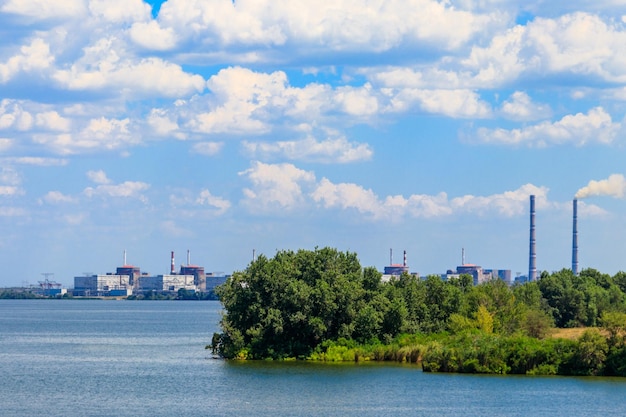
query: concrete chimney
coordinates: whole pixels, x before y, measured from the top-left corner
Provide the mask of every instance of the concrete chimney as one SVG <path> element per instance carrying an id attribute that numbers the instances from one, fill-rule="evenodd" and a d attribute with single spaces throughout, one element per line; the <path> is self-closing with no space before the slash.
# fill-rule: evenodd
<path id="1" fill-rule="evenodd" d="M 578 276 L 578 242 L 577 219 L 577 199 L 573 199 L 573 220 L 572 251 L 572 271 L 575 276 Z"/>
<path id="2" fill-rule="evenodd" d="M 173 276 L 175 273 L 175 264 L 174 251 L 171 251 L 171 271 L 170 271 Z"/>
<path id="3" fill-rule="evenodd" d="M 535 195 L 530 195 L 530 226 L 529 259 L 529 272 L 528 277 L 529 281 L 537 281 L 536 258 L 536 248 L 535 225 Z"/>

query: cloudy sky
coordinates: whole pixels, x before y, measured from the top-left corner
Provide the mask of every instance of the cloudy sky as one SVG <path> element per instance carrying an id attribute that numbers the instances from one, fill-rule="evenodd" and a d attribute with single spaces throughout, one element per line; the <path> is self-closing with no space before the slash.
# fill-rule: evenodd
<path id="1" fill-rule="evenodd" d="M 245 268 L 254 253 L 273 256 L 277 250 L 329 246 L 358 253 L 362 265 L 381 269 L 391 261 L 399 264 L 406 249 L 410 270 L 421 274 L 440 273 L 461 263 L 462 247 L 468 263 L 528 273 L 529 195 L 537 195 L 537 269 L 552 271 L 571 266 L 571 200 L 579 196 L 579 265 L 610 273 L 626 269 L 626 2 L 619 0 L 553 2 L 541 0 L 331 0 L 278 2 L 269 0 L 59 0 L 0 0 L 0 263 L 0 286 L 34 284 L 50 272 L 55 280 L 71 287 L 75 275 L 113 271 L 124 259 L 150 273 L 168 273 L 172 250 L 177 264 L 186 263 L 189 249 L 192 263 L 227 273 Z"/>

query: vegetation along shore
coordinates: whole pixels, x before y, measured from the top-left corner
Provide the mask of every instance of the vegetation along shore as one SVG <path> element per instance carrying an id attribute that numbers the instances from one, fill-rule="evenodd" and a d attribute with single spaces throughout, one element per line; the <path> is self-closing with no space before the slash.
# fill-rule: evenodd
<path id="1" fill-rule="evenodd" d="M 620 272 L 612 276 L 590 269 L 582 270 L 577 276 L 567 269 L 551 273 L 542 272 L 540 280 L 510 287 L 499 279 L 475 286 L 469 274 L 445 281 L 438 276 L 430 276 L 423 279 L 408 274 L 383 282 L 380 272 L 372 267 L 362 267 L 355 253 L 341 252 L 332 248 L 317 248 L 313 250 L 280 251 L 272 258 L 261 255 L 244 270 L 235 273 L 217 291 L 225 310 L 220 324 L 222 331 L 213 335 L 211 346 L 214 352 L 228 359 L 257 359 L 339 361 L 395 361 L 421 363 L 424 371 L 517 374 L 602 375 L 626 376 L 626 273 Z M 557 329 L 586 328 L 575 338 L 560 337 Z"/>

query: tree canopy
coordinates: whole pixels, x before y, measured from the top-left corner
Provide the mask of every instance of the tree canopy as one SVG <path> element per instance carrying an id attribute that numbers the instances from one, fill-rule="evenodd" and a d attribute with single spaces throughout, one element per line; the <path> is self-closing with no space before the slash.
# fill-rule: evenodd
<path id="1" fill-rule="evenodd" d="M 383 282 L 381 273 L 372 267 L 362 267 L 356 254 L 325 247 L 312 250 L 279 251 L 272 259 L 262 255 L 249 264 L 245 270 L 236 272 L 217 291 L 225 310 L 221 322 L 222 332 L 213 336 L 213 349 L 224 357 L 256 359 L 307 358 L 324 352 L 331 343 L 366 345 L 388 344 L 404 335 L 456 334 L 467 343 L 467 334 L 483 334 L 492 338 L 505 337 L 545 338 L 553 326 L 564 327 L 605 325 L 610 338 L 606 339 L 604 350 L 585 353 L 599 336 L 590 333 L 575 349 L 589 361 L 588 366 L 596 366 L 598 359 L 623 356 L 626 305 L 624 293 L 626 274 L 620 273 L 613 277 L 588 268 L 576 276 L 569 270 L 543 274 L 539 281 L 509 287 L 500 279 L 474 286 L 469 274 L 445 281 L 438 276 L 429 276 L 423 279 L 406 273 Z M 467 369 L 480 369 L 471 363 Z M 616 360 L 615 369 L 622 365 Z M 514 369 L 523 369 L 515 364 Z"/>

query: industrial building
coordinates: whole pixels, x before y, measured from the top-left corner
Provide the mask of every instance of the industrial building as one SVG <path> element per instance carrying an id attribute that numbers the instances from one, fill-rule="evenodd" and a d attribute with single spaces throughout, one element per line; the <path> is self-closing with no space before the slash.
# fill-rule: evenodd
<path id="1" fill-rule="evenodd" d="M 216 286 L 223 284 L 229 276 L 222 273 L 214 274 L 206 274 L 204 267 L 190 264 L 189 250 L 187 256 L 187 265 L 181 265 L 179 273 L 175 271 L 174 251 L 171 251 L 170 274 L 150 275 L 146 273 L 142 273 L 139 267 L 131 265 L 126 262 L 126 251 L 124 251 L 124 259 L 123 266 L 116 268 L 116 274 L 110 273 L 102 275 L 88 275 L 74 277 L 74 296 L 127 296 L 152 291 L 162 293 L 175 293 L 180 290 L 205 292 L 214 290 Z"/>
<path id="2" fill-rule="evenodd" d="M 182 289 L 190 291 L 196 291 L 197 287 L 194 283 L 194 276 L 192 275 L 167 274 L 167 275 L 148 276 L 146 275 L 140 277 L 136 286 L 135 289 L 140 292 L 154 291 L 159 292 L 177 292 Z"/>
<path id="3" fill-rule="evenodd" d="M 76 296 L 127 296 L 132 294 L 132 288 L 130 284 L 130 279 L 129 275 L 107 274 L 103 275 L 90 275 L 74 277 L 74 289 L 73 294 Z"/>

